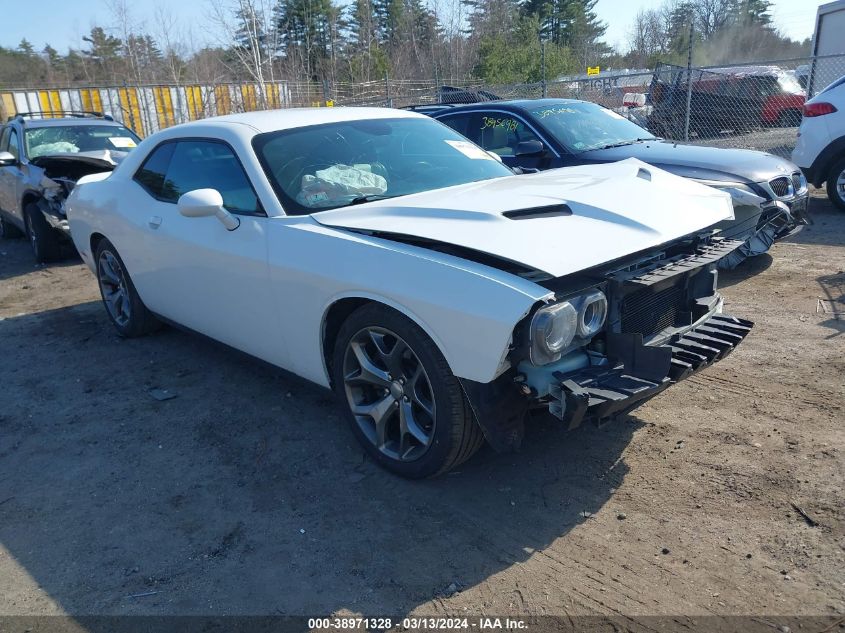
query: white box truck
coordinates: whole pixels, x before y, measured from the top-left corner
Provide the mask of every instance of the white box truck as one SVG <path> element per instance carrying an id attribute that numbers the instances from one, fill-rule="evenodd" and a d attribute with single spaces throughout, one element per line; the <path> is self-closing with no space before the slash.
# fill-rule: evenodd
<path id="1" fill-rule="evenodd" d="M 815 28 L 812 44 L 812 53 L 814 60 L 810 67 L 807 88 L 807 96 L 813 96 L 837 79 L 845 75 L 845 0 L 838 0 L 818 6 Z"/>

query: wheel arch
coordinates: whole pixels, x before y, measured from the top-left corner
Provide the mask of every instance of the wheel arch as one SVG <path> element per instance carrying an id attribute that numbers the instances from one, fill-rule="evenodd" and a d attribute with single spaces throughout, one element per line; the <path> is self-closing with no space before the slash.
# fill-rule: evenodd
<path id="1" fill-rule="evenodd" d="M 98 232 L 92 232 L 89 238 L 89 245 L 91 249 L 91 255 L 92 260 L 96 252 L 98 246 L 102 240 L 106 239 L 105 235 Z"/>
<path id="2" fill-rule="evenodd" d="M 810 170 L 813 177 L 811 182 L 814 186 L 819 187 L 827 181 L 828 173 L 835 163 L 845 156 L 845 137 L 841 137 L 834 140 L 830 143 L 819 153 Z"/>
<path id="3" fill-rule="evenodd" d="M 385 297 L 367 293 L 355 293 L 334 298 L 327 306 L 324 311 L 320 330 L 321 336 L 320 345 L 324 371 L 329 385 L 333 388 L 331 361 L 338 334 L 343 323 L 354 311 L 367 304 L 377 304 L 400 313 L 420 327 L 431 340 L 446 360 L 452 370 L 452 365 L 443 344 L 429 326 L 417 315 L 406 307 Z"/>
<path id="4" fill-rule="evenodd" d="M 37 201 L 43 197 L 36 190 L 27 189 L 21 197 L 21 209 L 22 215 L 25 210 L 26 206 L 31 203 L 37 203 Z"/>

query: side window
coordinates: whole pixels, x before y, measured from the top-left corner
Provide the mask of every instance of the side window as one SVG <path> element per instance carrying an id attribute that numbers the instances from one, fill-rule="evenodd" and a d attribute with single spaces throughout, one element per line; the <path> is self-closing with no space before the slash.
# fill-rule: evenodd
<path id="1" fill-rule="evenodd" d="M 18 136 L 16 130 L 12 128 L 9 128 L 8 147 L 6 150 L 12 154 L 18 159 L 20 158 L 20 153 L 18 141 Z"/>
<path id="2" fill-rule="evenodd" d="M 442 122 L 460 134 L 468 138 L 478 145 L 480 139 L 477 128 L 471 125 L 472 118 L 475 118 L 475 113 L 468 113 L 449 116 L 439 119 Z"/>
<path id="3" fill-rule="evenodd" d="M 11 127 L 4 127 L 0 136 L 0 151 L 8 151 L 8 143 Z"/>
<path id="4" fill-rule="evenodd" d="M 540 140 L 535 133 L 531 130 L 519 119 L 500 113 L 483 113 L 479 120 L 480 144 L 484 149 L 505 157 L 514 156 L 518 144 L 525 141 Z"/>
<path id="5" fill-rule="evenodd" d="M 255 191 L 235 154 L 226 144 L 216 142 L 196 140 L 176 142 L 167 170 L 160 199 L 175 203 L 182 194 L 196 189 L 211 188 L 218 190 L 222 196 L 225 208 L 233 213 L 250 214 L 262 214 Z"/>
<path id="6" fill-rule="evenodd" d="M 167 169 L 177 144 L 171 142 L 158 146 L 147 158 L 134 176 L 135 181 L 142 185 L 150 194 L 159 199 L 172 199 L 172 192 L 164 192 Z"/>

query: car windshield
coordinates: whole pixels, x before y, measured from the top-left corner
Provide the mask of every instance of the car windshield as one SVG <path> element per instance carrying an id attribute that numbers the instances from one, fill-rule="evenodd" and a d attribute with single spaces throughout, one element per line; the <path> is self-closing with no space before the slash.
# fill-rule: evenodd
<path id="1" fill-rule="evenodd" d="M 30 158 L 58 154 L 108 150 L 126 152 L 134 148 L 141 141 L 135 134 L 125 127 L 117 125 L 78 125 L 46 126 L 27 129 L 25 135 L 26 155 Z"/>
<path id="2" fill-rule="evenodd" d="M 596 104 L 576 102 L 539 106 L 529 110 L 535 119 L 568 150 L 575 153 L 614 146 L 631 144 L 641 140 L 651 140 L 655 138 L 652 134 L 617 113 Z"/>
<path id="3" fill-rule="evenodd" d="M 477 181 L 513 175 L 511 171 L 480 148 L 441 123 L 429 118 L 399 118 L 338 122 L 256 135 L 253 143 L 256 153 L 287 214 L 305 214 L 382 199 L 412 194 Z"/>

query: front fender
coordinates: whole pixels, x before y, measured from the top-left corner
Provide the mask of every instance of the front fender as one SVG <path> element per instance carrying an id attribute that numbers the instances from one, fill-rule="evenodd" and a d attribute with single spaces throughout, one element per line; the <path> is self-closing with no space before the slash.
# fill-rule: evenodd
<path id="1" fill-rule="evenodd" d="M 330 381 L 324 360 L 322 339 L 325 314 L 332 304 L 341 298 L 362 298 L 381 302 L 408 316 L 431 337 L 457 377 L 487 384 L 507 369 L 506 359 L 514 328 L 536 303 L 552 296 L 550 291 L 532 282 L 494 268 L 423 248 L 324 226 L 307 217 L 287 217 L 269 222 L 270 244 L 270 283 L 279 297 L 279 308 L 290 356 L 289 365 L 294 372 L 327 387 Z M 296 298 L 288 302 L 283 297 Z"/>

